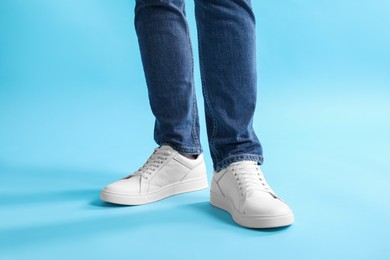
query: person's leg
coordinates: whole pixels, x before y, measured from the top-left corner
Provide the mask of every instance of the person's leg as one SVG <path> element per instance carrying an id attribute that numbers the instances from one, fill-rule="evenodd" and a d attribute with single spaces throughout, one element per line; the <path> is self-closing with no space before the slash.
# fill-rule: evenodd
<path id="1" fill-rule="evenodd" d="M 195 11 L 198 33 L 199 52 L 203 92 L 205 101 L 206 123 L 210 149 L 214 165 L 214 169 L 218 171 L 236 161 L 249 160 L 255 161 L 261 164 L 263 160 L 261 145 L 253 129 L 252 124 L 256 103 L 256 93 L 257 83 L 255 47 L 256 43 L 255 34 L 255 17 L 252 11 L 250 0 L 228 0 L 224 1 L 212 0 L 195 0 Z"/>
<path id="2" fill-rule="evenodd" d="M 148 88 L 151 108 L 156 118 L 154 137 L 159 146 L 147 160 L 145 164 L 136 171 L 126 177 L 108 185 L 101 191 L 100 198 L 105 201 L 112 203 L 128 205 L 138 205 L 153 202 L 175 194 L 194 191 L 207 188 L 208 184 L 205 164 L 199 139 L 199 126 L 193 76 L 193 59 L 188 27 L 184 10 L 184 0 L 137 0 L 135 10 L 135 26 L 140 46 L 141 56 Z M 192 154 L 198 154 L 197 158 L 188 158 Z"/>
<path id="3" fill-rule="evenodd" d="M 269 228 L 291 225 L 294 221 L 294 215 L 286 203 L 280 199 L 267 183 L 259 166 L 263 161 L 262 148 L 252 126 L 253 119 L 256 103 L 256 88 L 255 17 L 249 0 L 196 0 L 196 18 L 198 29 L 201 72 L 206 114 L 206 121 L 210 148 L 214 165 L 214 169 L 210 192 L 210 203 L 214 206 L 227 211 L 231 214 L 236 223 L 251 228 Z"/>
<path id="4" fill-rule="evenodd" d="M 157 144 L 170 146 L 182 154 L 200 154 L 202 150 L 199 138 L 199 123 L 193 76 L 193 56 L 185 10 L 184 0 L 137 0 L 135 8 L 135 18 L 134 22 L 139 44 L 144 71 L 148 89 L 150 105 L 155 118 L 154 138 Z"/>

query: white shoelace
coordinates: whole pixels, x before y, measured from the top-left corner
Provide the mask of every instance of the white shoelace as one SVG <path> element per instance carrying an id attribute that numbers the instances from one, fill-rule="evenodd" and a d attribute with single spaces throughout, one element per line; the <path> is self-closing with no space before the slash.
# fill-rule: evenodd
<path id="1" fill-rule="evenodd" d="M 242 196 L 246 194 L 252 190 L 260 190 L 269 193 L 277 199 L 277 196 L 272 190 L 266 181 L 264 176 L 260 169 L 260 168 L 256 162 L 243 162 L 236 164 L 232 164 L 229 169 L 232 171 L 240 189 Z"/>
<path id="2" fill-rule="evenodd" d="M 156 172 L 157 169 L 161 167 L 161 166 L 168 158 L 168 157 L 171 153 L 170 151 L 162 150 L 158 148 L 155 148 L 153 153 L 148 159 L 144 165 L 131 175 L 128 176 L 128 178 L 139 175 L 146 179 L 150 178 L 151 175 Z"/>

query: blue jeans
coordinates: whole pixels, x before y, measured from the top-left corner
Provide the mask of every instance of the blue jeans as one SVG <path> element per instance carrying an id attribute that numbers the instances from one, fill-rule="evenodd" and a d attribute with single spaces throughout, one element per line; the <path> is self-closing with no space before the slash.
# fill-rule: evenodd
<path id="1" fill-rule="evenodd" d="M 256 103 L 257 80 L 255 44 L 255 19 L 250 0 L 195 0 L 195 13 L 197 28 L 202 91 L 205 103 L 205 110 L 208 141 L 214 168 L 217 172 L 234 162 L 245 160 L 255 161 L 262 165 L 263 159 L 261 145 L 253 129 L 253 119 Z M 199 137 L 199 123 L 194 81 L 194 66 L 193 55 L 185 9 L 185 0 L 136 0 L 134 21 L 148 90 L 150 105 L 155 118 L 154 139 L 158 145 L 167 145 L 184 154 L 198 154 L 203 152 Z"/>

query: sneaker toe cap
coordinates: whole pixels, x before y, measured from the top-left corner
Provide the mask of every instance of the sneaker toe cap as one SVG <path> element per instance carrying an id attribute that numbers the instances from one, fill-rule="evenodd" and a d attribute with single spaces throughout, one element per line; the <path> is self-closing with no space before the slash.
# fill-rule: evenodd
<path id="1" fill-rule="evenodd" d="M 244 207 L 244 215 L 261 216 L 280 216 L 292 214 L 292 212 L 288 205 L 279 199 L 274 197 L 268 193 L 259 191 L 251 194 L 247 198 Z"/>
<path id="2" fill-rule="evenodd" d="M 136 195 L 140 193 L 140 177 L 138 176 L 133 176 L 133 177 L 126 179 L 122 179 L 116 182 L 110 184 L 105 187 L 104 190 L 106 192 L 118 194 L 127 195 Z"/>

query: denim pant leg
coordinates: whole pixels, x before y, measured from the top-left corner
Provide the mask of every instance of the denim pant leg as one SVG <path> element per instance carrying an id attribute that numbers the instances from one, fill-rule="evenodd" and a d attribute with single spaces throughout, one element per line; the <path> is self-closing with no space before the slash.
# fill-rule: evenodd
<path id="1" fill-rule="evenodd" d="M 154 139 L 158 145 L 169 145 L 179 152 L 189 154 L 198 154 L 202 152 L 199 136 L 199 123 L 193 76 L 193 56 L 189 33 L 189 29 L 185 14 L 185 7 L 184 0 L 137 0 L 135 7 L 135 18 L 134 23 L 138 39 L 143 66 L 148 90 L 150 105 L 155 118 Z"/>
<path id="2" fill-rule="evenodd" d="M 256 102 L 257 80 L 255 44 L 256 46 L 255 31 L 255 19 L 250 0 L 195 0 L 195 14 L 198 32 L 199 53 L 201 70 L 202 87 L 205 103 L 206 120 L 209 143 L 214 169 L 218 171 L 233 162 L 244 160 L 250 160 L 263 163 L 262 148 L 252 126 Z"/>

